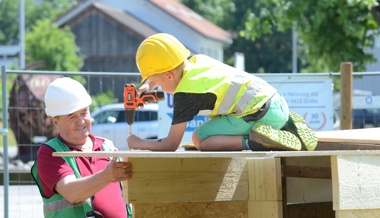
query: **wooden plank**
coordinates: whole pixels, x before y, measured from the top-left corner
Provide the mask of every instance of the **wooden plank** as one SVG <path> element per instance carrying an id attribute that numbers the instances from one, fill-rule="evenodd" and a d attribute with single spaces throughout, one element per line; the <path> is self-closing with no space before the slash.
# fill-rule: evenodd
<path id="1" fill-rule="evenodd" d="M 278 158 L 268 159 L 247 159 L 248 164 L 248 168 L 249 190 L 251 190 L 249 193 L 249 201 L 281 201 L 282 197 L 281 188 L 282 190 L 281 181 L 281 169 L 280 160 Z"/>
<path id="2" fill-rule="evenodd" d="M 126 188 L 124 194 L 126 203 L 174 203 L 197 202 L 232 201 L 246 201 L 248 198 L 248 189 L 246 159 L 247 158 L 169 158 L 128 158 L 129 161 L 133 163 L 134 171 L 133 178 L 127 182 L 123 183 Z"/>
<path id="3" fill-rule="evenodd" d="M 276 158 L 271 158 L 269 159 L 247 159 L 248 171 L 249 195 L 248 204 L 249 202 L 248 211 L 248 217 L 253 218 L 269 217 L 272 218 L 282 218 L 282 191 L 280 165 L 280 159 Z"/>
<path id="4" fill-rule="evenodd" d="M 167 204 L 169 203 L 143 204 L 135 204 L 135 210 L 134 208 L 135 217 L 142 218 L 180 218 L 197 217 L 208 218 L 227 217 L 242 218 L 246 218 L 248 209 L 247 202 L 240 201 L 236 202 L 210 202 L 188 203 L 175 203 Z"/>
<path id="5" fill-rule="evenodd" d="M 287 217 L 292 218 L 335 218 L 335 213 L 333 210 L 332 202 L 318 202 L 314 203 L 297 203 L 288 205 L 288 210 Z"/>
<path id="6" fill-rule="evenodd" d="M 376 141 L 375 143 L 377 144 L 371 143 L 361 142 L 355 141 L 351 141 L 353 142 L 318 142 L 318 144 L 315 150 L 315 151 L 330 150 L 380 150 L 380 143 L 379 145 Z"/>
<path id="7" fill-rule="evenodd" d="M 281 180 L 282 190 L 282 209 L 283 207 L 282 212 L 283 218 L 288 218 L 288 199 L 288 185 L 287 178 L 283 176 L 282 176 Z M 287 158 L 280 158 L 281 167 L 287 164 Z"/>
<path id="8" fill-rule="evenodd" d="M 282 160 L 285 159 L 286 161 L 286 165 L 299 166 L 306 166 L 325 167 L 330 167 L 331 162 L 330 161 L 330 156 L 303 156 L 299 157 L 287 157 L 281 158 Z"/>
<path id="9" fill-rule="evenodd" d="M 379 136 L 380 132 L 380 128 L 367 128 L 365 129 L 356 129 L 348 130 L 330 131 L 316 132 L 317 138 L 318 138 L 318 142 L 336 142 L 343 143 L 347 142 L 351 143 L 368 144 L 373 144 L 380 145 L 380 138 Z"/>
<path id="10" fill-rule="evenodd" d="M 156 151 L 138 150 L 134 150 L 132 151 L 112 151 L 108 152 L 104 151 L 78 152 L 79 151 L 65 152 L 53 152 L 53 156 L 67 156 L 80 157 L 78 156 L 87 157 L 105 156 L 114 157 L 151 158 L 231 158 L 252 157 L 266 157 L 275 153 L 273 152 L 263 152 L 241 151 L 222 152 L 218 151 L 217 152 L 197 151 L 179 151 L 171 152 L 173 151 L 165 152 Z"/>
<path id="11" fill-rule="evenodd" d="M 183 151 L 168 152 L 136 151 L 118 151 L 106 152 L 102 151 L 88 152 L 53 152 L 53 156 L 69 156 L 78 157 L 82 156 L 87 157 L 105 156 L 110 157 L 120 157 L 143 158 L 210 158 L 240 158 L 244 157 L 249 158 L 258 158 L 269 157 L 273 158 L 280 157 L 317 157 L 341 155 L 349 156 L 354 155 L 368 156 L 373 156 L 380 155 L 380 150 L 326 150 L 324 151 L 275 151 L 263 152 L 241 151 L 235 152 L 223 152 L 217 151 L 217 152 Z"/>
<path id="12" fill-rule="evenodd" d="M 288 200 L 287 196 L 288 192 L 287 187 L 287 179 L 286 177 L 282 177 L 282 199 L 283 199 L 282 203 L 281 207 L 282 205 L 282 217 L 284 218 L 288 218 Z"/>
<path id="13" fill-rule="evenodd" d="M 353 81 L 353 67 L 351 62 L 342 62 L 340 65 L 340 70 L 341 74 L 340 77 L 341 81 L 340 86 L 340 127 L 342 129 L 352 129 L 352 103 Z"/>
<path id="14" fill-rule="evenodd" d="M 282 176 L 285 177 L 289 177 L 308 178 L 316 178 L 327 179 L 331 179 L 331 168 L 329 167 L 319 167 L 305 166 L 301 166 L 283 165 L 282 168 Z"/>

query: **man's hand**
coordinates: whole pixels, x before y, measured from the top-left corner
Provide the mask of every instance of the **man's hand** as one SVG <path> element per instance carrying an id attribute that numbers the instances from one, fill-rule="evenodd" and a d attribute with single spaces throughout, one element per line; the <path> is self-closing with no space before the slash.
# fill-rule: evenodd
<path id="1" fill-rule="evenodd" d="M 94 195 L 106 186 L 113 182 L 118 182 L 131 179 L 133 174 L 133 170 L 132 163 L 128 162 L 117 162 L 117 157 L 114 157 L 108 164 L 106 168 L 99 172 L 92 175 L 80 178 L 76 178 L 75 174 L 65 176 L 65 177 L 58 181 L 55 187 L 56 191 L 62 195 L 67 200 L 72 203 L 77 203 L 85 200 Z"/>
<path id="2" fill-rule="evenodd" d="M 107 174 L 106 176 L 112 181 L 110 182 L 119 182 L 124 180 L 128 180 L 132 178 L 133 172 L 133 168 L 132 163 L 128 162 L 119 162 L 117 161 L 117 157 L 113 157 L 111 161 L 107 166 L 104 171 L 108 173 Z"/>

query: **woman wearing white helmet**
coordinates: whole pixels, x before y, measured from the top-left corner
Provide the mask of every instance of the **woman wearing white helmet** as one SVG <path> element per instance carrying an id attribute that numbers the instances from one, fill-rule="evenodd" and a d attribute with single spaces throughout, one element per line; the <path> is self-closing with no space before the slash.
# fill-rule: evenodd
<path id="1" fill-rule="evenodd" d="M 90 158 L 82 157 L 53 157 L 52 153 L 56 151 L 111 151 L 115 150 L 113 143 L 109 140 L 95 136 L 90 133 L 91 127 L 91 119 L 89 109 L 91 102 L 91 98 L 83 86 L 77 81 L 67 77 L 54 80 L 48 87 L 45 96 L 46 113 L 51 119 L 58 132 L 57 137 L 53 138 L 42 144 L 38 152 L 36 160 L 32 168 L 32 174 L 40 190 L 44 205 L 44 217 L 112 217 L 123 218 L 127 217 L 127 211 L 126 206 L 123 202 L 121 187 L 119 182 L 123 180 L 129 180 L 132 176 L 132 164 L 128 162 L 118 162 L 116 157 L 111 160 L 107 157 L 94 157 Z"/>

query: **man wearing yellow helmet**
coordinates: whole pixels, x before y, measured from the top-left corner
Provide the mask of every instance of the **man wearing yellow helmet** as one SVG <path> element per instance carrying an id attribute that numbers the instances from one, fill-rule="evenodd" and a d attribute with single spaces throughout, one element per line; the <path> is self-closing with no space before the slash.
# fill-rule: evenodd
<path id="1" fill-rule="evenodd" d="M 317 144 L 317 139 L 314 132 L 308 128 L 304 119 L 300 116 L 289 111 L 288 106 L 284 98 L 278 93 L 276 89 L 260 78 L 222 63 L 207 56 L 199 54 L 187 59 L 190 54 L 188 49 L 172 35 L 164 33 L 158 33 L 147 38 L 140 45 L 136 54 L 136 62 L 144 83 L 139 89 L 138 95 L 144 91 L 155 89 L 159 84 L 166 93 L 174 94 L 173 121 L 167 137 L 159 140 L 144 140 L 134 135 L 129 136 L 127 140 L 130 149 L 137 149 L 171 151 L 178 149 L 186 128 L 187 122 L 192 120 L 197 115 L 204 115 L 212 118 L 193 132 L 192 140 L 198 150 L 251 150 L 258 151 L 281 150 L 314 150 Z"/>

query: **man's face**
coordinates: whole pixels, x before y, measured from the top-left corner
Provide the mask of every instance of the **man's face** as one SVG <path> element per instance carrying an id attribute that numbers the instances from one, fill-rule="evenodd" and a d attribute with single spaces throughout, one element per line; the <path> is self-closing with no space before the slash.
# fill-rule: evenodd
<path id="1" fill-rule="evenodd" d="M 88 106 L 87 107 L 67 115 L 63 115 L 56 117 L 52 118 L 53 122 L 55 126 L 59 132 L 62 138 L 71 144 L 75 145 L 84 144 L 88 135 L 89 135 L 91 128 L 91 118 Z"/>

